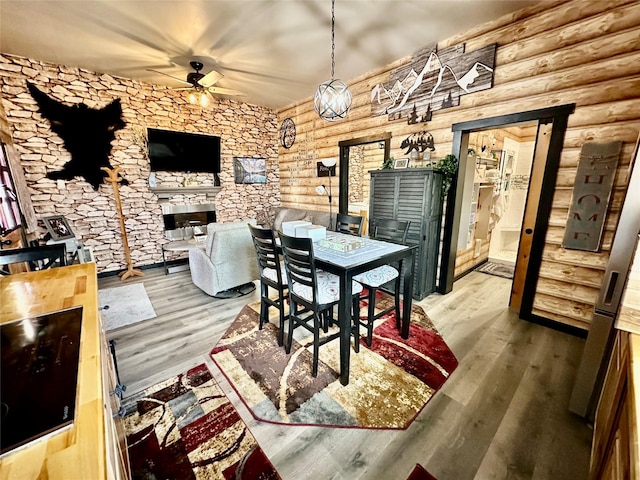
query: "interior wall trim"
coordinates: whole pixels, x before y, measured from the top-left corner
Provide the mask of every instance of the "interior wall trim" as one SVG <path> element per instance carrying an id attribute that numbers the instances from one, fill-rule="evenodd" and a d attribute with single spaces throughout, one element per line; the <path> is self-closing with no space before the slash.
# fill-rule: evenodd
<path id="1" fill-rule="evenodd" d="M 438 292 L 444 294 L 450 292 L 453 288 L 456 251 L 460 221 L 460 206 L 456 204 L 456 198 L 462 198 L 463 182 L 458 182 L 458 178 L 464 178 L 465 163 L 459 160 L 467 156 L 468 137 L 470 132 L 503 127 L 510 125 L 535 121 L 539 124 L 552 122 L 553 126 L 542 185 L 541 198 L 552 198 L 555 186 L 568 118 L 575 110 L 575 103 L 503 115 L 487 118 L 452 124 L 453 137 L 452 152 L 458 159 L 460 165 L 447 198 L 443 236 L 443 248 L 439 279 Z M 522 303 L 519 313 L 521 318 L 530 320 L 540 267 L 551 207 L 551 202 L 540 202 L 537 213 L 528 268 L 525 281 Z"/>
<path id="2" fill-rule="evenodd" d="M 389 131 L 383 133 L 367 136 L 341 141 L 338 143 L 340 150 L 339 177 L 339 213 L 344 214 L 348 214 L 349 196 L 348 188 L 349 176 L 349 147 L 352 146 L 380 142 L 384 142 L 384 160 L 388 159 L 390 155 L 390 142 L 392 135 Z"/>

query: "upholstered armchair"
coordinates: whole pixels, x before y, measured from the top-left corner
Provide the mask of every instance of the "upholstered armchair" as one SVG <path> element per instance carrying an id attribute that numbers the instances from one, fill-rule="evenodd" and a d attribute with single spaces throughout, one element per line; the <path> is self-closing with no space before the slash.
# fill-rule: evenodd
<path id="1" fill-rule="evenodd" d="M 189 264 L 193 283 L 210 296 L 217 296 L 222 292 L 254 281 L 259 278 L 255 250 L 251 234 L 247 224 L 256 225 L 255 220 L 244 220 L 230 223 L 211 223 L 207 225 L 207 236 L 205 249 L 193 248 L 189 250 Z"/>

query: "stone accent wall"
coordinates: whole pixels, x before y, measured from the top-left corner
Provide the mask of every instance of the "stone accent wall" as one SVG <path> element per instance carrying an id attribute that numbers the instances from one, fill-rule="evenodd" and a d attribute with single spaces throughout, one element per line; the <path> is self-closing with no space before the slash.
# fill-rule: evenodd
<path id="1" fill-rule="evenodd" d="M 59 214 L 66 216 L 77 238 L 93 249 L 99 272 L 118 271 L 126 267 L 113 189 L 110 183 L 103 183 L 97 192 L 82 178 L 66 181 L 56 181 L 46 178 L 46 172 L 60 169 L 70 158 L 59 137 L 51 131 L 48 120 L 42 118 L 37 111 L 37 106 L 26 87 L 27 80 L 52 97 L 69 105 L 83 103 L 92 108 L 102 108 L 118 97 L 121 101 L 126 127 L 116 132 L 111 155 L 111 166 L 119 166 L 130 185 L 121 187 L 120 192 L 132 262 L 136 267 L 162 262 L 161 246 L 165 241 L 160 201 L 148 186 L 149 166 L 146 150 L 146 128 L 150 127 L 220 136 L 222 141 L 221 191 L 215 198 L 217 221 L 222 222 L 254 217 L 280 204 L 277 130 L 278 126 L 276 113 L 269 109 L 232 100 L 218 98 L 206 110 L 188 103 L 183 93 L 164 87 L 10 55 L 0 55 L 0 91 L 15 147 L 20 157 L 37 218 Z M 267 160 L 268 179 L 266 185 L 235 185 L 233 172 L 233 156 L 263 157 Z M 213 175 L 159 172 L 156 176 L 157 186 L 179 187 L 186 180 L 188 184 L 213 185 Z M 178 194 L 167 201 L 178 204 L 211 203 L 203 194 Z M 41 225 L 41 236 L 46 232 Z"/>

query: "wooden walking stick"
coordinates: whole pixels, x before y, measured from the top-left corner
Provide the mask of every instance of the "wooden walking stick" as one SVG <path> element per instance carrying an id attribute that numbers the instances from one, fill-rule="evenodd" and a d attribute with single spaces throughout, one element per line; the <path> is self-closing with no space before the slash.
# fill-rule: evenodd
<path id="1" fill-rule="evenodd" d="M 118 274 L 120 275 L 122 281 L 131 276 L 144 276 L 144 273 L 140 270 L 134 269 L 132 264 L 125 225 L 125 219 L 123 214 L 119 190 L 119 183 L 123 179 L 119 175 L 120 167 L 116 167 L 112 169 L 105 167 L 101 167 L 108 175 L 107 179 L 111 182 L 114 190 L 117 211 L 119 218 L 122 238 L 122 242 L 124 247 L 125 258 L 127 263 L 127 270 Z"/>

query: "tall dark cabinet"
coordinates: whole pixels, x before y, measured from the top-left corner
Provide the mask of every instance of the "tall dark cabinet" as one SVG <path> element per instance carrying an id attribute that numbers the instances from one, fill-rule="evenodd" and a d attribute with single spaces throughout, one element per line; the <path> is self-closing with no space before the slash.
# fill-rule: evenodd
<path id="1" fill-rule="evenodd" d="M 442 214 L 442 173 L 430 169 L 419 168 L 415 169 L 378 170 L 371 171 L 369 222 L 369 232 L 376 217 L 411 221 L 407 243 L 413 245 L 418 245 L 414 259 L 414 299 L 420 300 L 436 290 L 436 281 Z"/>

